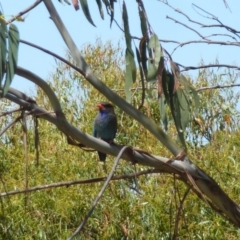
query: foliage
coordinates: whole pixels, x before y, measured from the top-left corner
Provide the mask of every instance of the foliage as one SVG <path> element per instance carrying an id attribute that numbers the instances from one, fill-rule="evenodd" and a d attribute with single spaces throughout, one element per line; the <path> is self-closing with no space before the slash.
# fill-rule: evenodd
<path id="1" fill-rule="evenodd" d="M 198 239 L 239 238 L 239 232 L 230 225 L 226 219 L 236 226 L 240 226 L 240 207 L 226 195 L 238 199 L 237 177 L 239 168 L 237 162 L 239 150 L 236 141 L 239 135 L 239 115 L 236 109 L 238 97 L 234 99 L 235 93 L 231 90 L 222 90 L 220 84 L 227 83 L 232 87 L 236 80 L 234 73 L 228 70 L 222 74 L 205 70 L 199 72 L 198 78 L 194 81 L 180 70 L 196 69 L 196 67 L 187 67 L 175 62 L 170 54 L 162 46 L 158 37 L 151 27 L 142 1 L 137 1 L 142 34 L 141 38 L 131 36 L 126 3 L 122 3 L 122 17 L 127 50 L 122 54 L 122 46 L 113 47 L 111 43 L 104 45 L 99 40 L 94 47 L 89 45 L 80 53 L 51 1 L 43 0 L 52 20 L 69 49 L 67 61 L 53 53 L 30 43 L 26 43 L 61 60 L 50 77 L 49 85 L 37 76 L 17 66 L 17 59 L 19 36 L 17 28 L 10 24 L 42 1 L 37 1 L 29 8 L 8 21 L 1 17 L 1 35 L 0 76 L 6 75 L 5 83 L 1 83 L 0 94 L 6 98 L 1 103 L 5 118 L 0 118 L 1 136 L 1 143 L 4 147 L 0 146 L 2 191 L 0 236 L 4 239 L 64 239 L 71 234 L 90 208 L 102 184 L 93 179 L 105 175 L 113 164 L 110 156 L 105 166 L 96 161 L 96 152 L 84 147 L 101 148 L 119 152 L 121 145 L 104 146 L 104 142 L 91 136 L 93 118 L 96 114 L 93 104 L 106 98 L 118 106 L 116 110 L 119 121 L 119 129 L 116 142 L 133 147 L 123 157 L 128 162 L 122 161 L 115 172 L 115 176 L 132 174 L 131 179 L 124 176 L 122 180 L 112 181 L 82 233 L 79 239 L 153 239 L 157 237 L 161 239 L 194 238 Z M 15 89 L 9 88 L 14 72 L 34 82 L 39 86 L 36 97 L 32 99 Z M 55 183 L 74 179 L 91 179 L 91 185 L 65 183 L 66 189 Z M 110 18 L 110 26 L 114 20 L 114 0 L 103 1 Z M 91 16 L 87 0 L 80 0 L 81 7 L 88 21 L 95 26 Z M 158 174 L 144 175 L 137 178 L 136 173 L 144 170 L 155 170 Z M 216 182 L 189 159 L 191 158 L 215 177 Z M 190 19 L 187 15 L 173 8 L 166 1 L 162 2 L 184 16 L 193 23 L 206 26 Z M 224 25 L 210 14 L 226 30 L 239 37 L 235 30 Z M 230 189 L 225 186 L 225 193 L 217 183 L 231 185 L 233 181 L 237 185 Z M 139 39 L 139 47 L 135 47 L 136 57 L 132 47 L 132 38 Z M 205 38 L 195 30 L 189 28 L 199 35 L 204 43 L 217 43 Z M 216 90 L 209 92 L 200 88 L 203 87 L 211 89 L 211 84 L 216 85 Z M 102 19 L 103 13 L 101 1 L 96 1 Z M 7 113 L 6 110 L 17 106 L 12 103 L 17 103 L 22 107 Z M 44 185 L 45 190 L 33 189 L 28 187 Z M 171 138 L 177 139 L 184 148 L 179 147 Z M 78 1 L 73 1 L 75 9 L 79 8 Z M 75 147 L 68 145 L 70 139 L 75 143 Z M 219 161 L 219 157 L 230 161 Z M 221 66 L 217 63 L 208 67 Z M 37 149 L 40 145 L 40 159 Z M 173 174 L 171 178 L 163 173 Z M 25 194 L 18 189 L 26 189 Z M 174 156 L 170 157 L 167 148 Z M 235 65 L 227 68 L 237 68 Z M 123 71 L 123 62 L 126 67 Z M 139 68 L 137 73 L 136 62 Z M 199 69 L 207 67 L 202 65 Z M 125 55 L 125 61 L 121 58 Z M 158 156 L 169 156 L 164 158 Z M 164 129 L 160 128 L 161 123 Z M 206 145 L 204 139 L 208 141 Z"/>
<path id="2" fill-rule="evenodd" d="M 173 236 L 174 228 L 174 223 L 180 202 L 186 190 L 186 186 L 181 182 L 164 174 L 144 175 L 135 180 L 128 180 L 112 181 L 79 239 L 156 239 L 168 239 Z M 66 139 L 55 127 L 44 120 L 39 120 L 40 148 L 40 161 L 37 166 L 34 144 L 34 132 L 32 127 L 28 128 L 28 174 L 24 173 L 25 164 L 22 137 L 20 139 L 21 124 L 16 125 L 5 133 L 5 138 L 9 140 L 0 148 L 1 160 L 1 192 L 17 189 L 24 189 L 26 177 L 29 187 L 78 179 L 88 179 L 104 176 L 104 170 L 95 152 L 87 152 L 67 144 Z M 102 183 L 79 185 L 49 189 L 2 198 L 0 219 L 1 217 L 0 238 L 5 239 L 66 239 L 83 218 L 90 207 L 94 198 L 98 193 Z M 58 95 L 67 118 L 70 122 L 87 132 L 91 133 L 92 124 L 96 111 L 92 99 L 96 102 L 104 99 L 96 90 L 84 81 L 80 75 L 61 62 L 57 62 L 56 70 L 51 74 L 49 82 Z M 225 190 L 234 198 L 238 199 L 239 191 L 237 185 L 237 178 L 240 169 L 237 162 L 239 155 L 240 145 L 238 144 L 239 132 L 235 131 L 231 136 L 228 131 L 215 132 L 217 136 L 212 140 L 212 144 L 197 148 L 189 147 L 189 155 L 198 156 L 198 164 L 215 176 L 220 184 L 228 182 L 229 187 L 234 180 L 234 188 Z M 191 194 L 185 199 L 183 213 L 179 220 L 179 238 L 204 239 L 239 239 L 239 232 L 220 217 L 207 206 L 198 200 L 195 195 Z M 123 55 L 120 46 L 114 47 L 110 42 L 104 45 L 98 40 L 94 46 L 88 45 L 83 49 L 83 54 L 92 67 L 102 78 L 107 85 L 124 96 L 124 71 L 116 66 L 121 65 Z M 156 144 L 154 137 L 136 122 L 131 121 L 117 109 L 117 114 L 120 120 L 117 142 L 134 146 L 163 156 L 168 154 L 161 144 Z M 146 169 L 148 167 L 134 166 L 123 160 L 118 167 L 115 175 L 127 174 Z M 142 110 L 160 122 L 158 111 L 158 102 L 152 100 Z M 37 89 L 36 102 L 50 111 L 50 107 L 45 95 L 41 90 Z M 204 110 L 208 101 L 207 95 L 202 94 L 200 109 Z M 1 118 L 1 128 L 17 114 L 13 114 L 9 119 Z M 111 167 L 113 158 L 109 156 L 107 162 L 107 170 Z M 7 108 L 12 104 L 9 102 L 1 103 Z M 28 117 L 28 126 L 32 126 L 32 119 Z M 137 107 L 141 99 L 135 98 L 135 103 Z M 221 96 L 219 92 L 215 92 L 216 98 Z M 209 85 L 205 80 L 203 86 Z"/>
<path id="3" fill-rule="evenodd" d="M 0 40 L 1 38 L 0 47 L 0 86 L 4 85 L 3 86 L 3 91 L 1 95 L 1 97 L 5 96 L 8 91 L 9 88 L 13 79 L 16 69 L 18 57 L 19 34 L 17 27 L 13 24 L 11 24 L 8 28 L 6 22 L 2 16 L 1 10 L 0 13 Z"/>

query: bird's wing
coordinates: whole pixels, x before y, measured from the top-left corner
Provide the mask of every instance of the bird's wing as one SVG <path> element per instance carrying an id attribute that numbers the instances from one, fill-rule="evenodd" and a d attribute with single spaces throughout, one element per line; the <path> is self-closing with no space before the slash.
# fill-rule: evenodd
<path id="1" fill-rule="evenodd" d="M 110 123 L 113 133 L 114 131 L 114 137 L 112 138 L 115 138 L 117 130 L 117 119 L 115 115 L 114 118 L 111 119 L 111 125 Z"/>
<path id="2" fill-rule="evenodd" d="M 92 133 L 94 137 L 97 137 L 96 124 L 96 120 L 95 118 L 93 128 L 93 132 Z"/>

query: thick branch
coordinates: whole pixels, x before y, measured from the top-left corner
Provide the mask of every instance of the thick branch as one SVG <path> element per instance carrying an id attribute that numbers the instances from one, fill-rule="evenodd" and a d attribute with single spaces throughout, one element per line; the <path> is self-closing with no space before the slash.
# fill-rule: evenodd
<path id="1" fill-rule="evenodd" d="M 39 86 L 45 93 L 48 97 L 50 102 L 53 109 L 56 114 L 60 114 L 62 113 L 62 109 L 59 101 L 54 92 L 46 82 L 38 76 L 31 72 L 23 68 L 19 67 L 17 67 L 16 72 L 16 74 L 29 80 Z"/>

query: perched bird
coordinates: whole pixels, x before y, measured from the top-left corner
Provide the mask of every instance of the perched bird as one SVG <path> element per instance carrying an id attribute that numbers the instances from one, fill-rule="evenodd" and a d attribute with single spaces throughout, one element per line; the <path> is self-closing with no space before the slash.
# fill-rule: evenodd
<path id="1" fill-rule="evenodd" d="M 113 106 L 109 103 L 105 102 L 101 102 L 96 106 L 99 108 L 99 112 L 94 121 L 93 132 L 93 136 L 100 139 L 104 140 L 105 142 L 112 143 L 116 135 L 117 129 L 117 119 L 114 110 Z M 106 153 L 98 152 L 99 157 L 100 161 L 105 161 L 106 157 Z"/>

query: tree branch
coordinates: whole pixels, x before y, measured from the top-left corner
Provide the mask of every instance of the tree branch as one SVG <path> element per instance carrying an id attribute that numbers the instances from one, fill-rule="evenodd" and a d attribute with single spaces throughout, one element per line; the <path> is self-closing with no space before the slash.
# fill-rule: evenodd
<path id="1" fill-rule="evenodd" d="M 24 10 L 20 12 L 11 19 L 7 21 L 7 24 L 9 24 L 16 20 L 17 20 L 21 19 L 21 15 L 22 16 L 33 9 L 34 8 L 39 4 L 43 1 L 42 0 L 38 0 L 33 4 L 29 6 L 29 7 Z"/>
<path id="2" fill-rule="evenodd" d="M 240 87 L 240 84 L 231 84 L 227 85 L 217 85 L 215 86 L 203 87 L 195 90 L 198 92 L 206 90 L 218 89 L 227 88 L 236 87 Z"/>
<path id="3" fill-rule="evenodd" d="M 106 177 L 102 177 L 100 178 L 95 178 L 83 180 L 79 180 L 63 182 L 54 183 L 43 185 L 33 187 L 27 188 L 29 189 L 16 190 L 0 193 L 0 198 L 9 196 L 14 195 L 21 194 L 43 190 L 49 189 L 52 188 L 65 187 L 69 187 L 75 185 L 84 184 L 88 184 L 101 182 L 106 180 Z M 150 170 L 146 170 L 131 174 L 117 176 L 113 176 L 111 180 L 112 181 L 124 179 L 129 179 L 134 178 L 137 176 L 146 175 L 148 174 L 159 173 L 162 171 L 158 169 L 152 169 Z"/>
<path id="4" fill-rule="evenodd" d="M 59 101 L 57 97 L 54 92 L 46 82 L 38 76 L 31 72 L 23 68 L 19 67 L 17 67 L 15 74 L 16 72 L 16 74 L 29 80 L 39 86 L 45 93 L 48 97 L 50 102 L 53 109 L 56 114 L 62 114 L 62 109 Z"/>
<path id="5" fill-rule="evenodd" d="M 240 70 L 240 67 L 239 67 L 235 65 L 221 64 L 210 64 L 206 65 L 194 66 L 183 66 L 182 64 L 176 63 L 178 65 L 183 68 L 185 69 L 181 70 L 181 72 L 182 72 L 190 70 L 197 70 L 205 68 L 210 68 L 217 67 L 215 68 L 225 67 L 231 69 L 229 68 L 233 68 L 239 70 Z"/>

